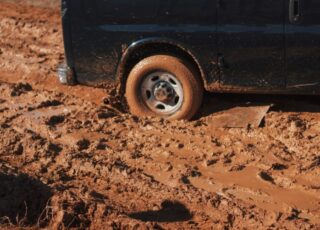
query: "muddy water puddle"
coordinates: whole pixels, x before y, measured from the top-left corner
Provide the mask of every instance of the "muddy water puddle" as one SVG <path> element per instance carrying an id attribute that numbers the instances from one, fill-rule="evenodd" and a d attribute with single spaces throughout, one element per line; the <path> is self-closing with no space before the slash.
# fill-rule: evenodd
<path id="1" fill-rule="evenodd" d="M 274 209 L 280 208 L 275 205 L 279 204 L 284 203 L 290 206 L 300 207 L 306 210 L 314 211 L 316 209 L 315 204 L 320 204 L 320 197 L 317 197 L 315 193 L 303 192 L 299 190 L 293 189 L 280 188 L 274 185 L 267 181 L 264 181 L 260 178 L 258 176 L 261 171 L 260 169 L 250 166 L 249 166 L 244 169 L 238 172 L 232 172 L 224 173 L 216 171 L 214 172 L 208 172 L 207 176 L 209 176 L 213 181 L 217 181 L 226 185 L 243 187 L 244 188 L 248 188 L 256 193 L 260 192 L 261 190 L 263 194 L 267 194 L 270 198 L 272 195 Z"/>
<path id="2" fill-rule="evenodd" d="M 294 188 L 288 188 L 280 187 L 262 179 L 258 176 L 261 171 L 262 170 L 253 166 L 248 166 L 240 171 L 234 172 L 228 172 L 225 167 L 220 167 L 217 165 L 210 167 L 203 167 L 202 165 L 188 159 L 188 160 L 169 159 L 165 157 L 157 157 L 153 159 L 159 164 L 152 166 L 149 164 L 144 170 L 158 181 L 169 186 L 175 187 L 179 185 L 179 181 L 184 178 L 176 177 L 186 170 L 185 165 L 198 169 L 198 173 L 185 177 L 185 183 L 189 183 L 197 188 L 205 190 L 209 192 L 216 193 L 226 190 L 229 196 L 254 204 L 258 205 L 258 207 L 272 211 L 287 211 L 289 207 L 299 207 L 306 212 L 313 212 L 319 210 L 320 206 L 320 198 L 317 192 L 308 191 L 308 192 L 304 191 L 297 186 Z M 170 162 L 169 166 L 165 163 Z M 162 164 L 162 168 L 158 166 Z"/>

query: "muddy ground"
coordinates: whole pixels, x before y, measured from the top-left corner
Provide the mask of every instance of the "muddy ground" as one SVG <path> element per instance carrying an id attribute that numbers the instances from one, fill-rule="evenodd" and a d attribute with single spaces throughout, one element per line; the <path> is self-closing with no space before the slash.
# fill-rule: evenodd
<path id="1" fill-rule="evenodd" d="M 55 67 L 64 59 L 59 14 L 58 10 L 27 6 L 20 1 L 17 5 L 0 0 L 0 226 L 4 228 L 24 227 L 29 228 L 156 229 L 320 229 L 320 97 L 296 97 L 207 95 L 203 108 L 196 120 L 189 122 L 179 121 L 171 122 L 160 119 L 146 118 L 140 119 L 123 112 L 116 103 L 109 102 L 112 95 L 104 90 L 80 86 L 61 86 L 55 78 Z M 255 104 L 274 104 L 259 128 L 217 128 L 212 122 L 215 112 L 241 104 L 247 105 L 249 101 Z"/>

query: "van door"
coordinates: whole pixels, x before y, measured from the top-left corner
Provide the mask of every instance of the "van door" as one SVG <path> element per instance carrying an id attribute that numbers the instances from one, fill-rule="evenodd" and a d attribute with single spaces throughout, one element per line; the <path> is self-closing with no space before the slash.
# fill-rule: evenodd
<path id="1" fill-rule="evenodd" d="M 285 60 L 284 37 L 284 0 L 220 0 L 218 7 L 218 34 L 219 64 L 221 68 L 220 85 L 223 89 L 244 90 L 260 91 L 273 89 L 273 90 L 285 88 Z"/>
<path id="2" fill-rule="evenodd" d="M 287 70 L 287 87 L 291 90 L 308 92 L 312 93 L 312 91 L 320 91 L 320 0 L 287 0 L 286 7 L 287 11 L 285 33 L 286 31 L 286 48 Z"/>

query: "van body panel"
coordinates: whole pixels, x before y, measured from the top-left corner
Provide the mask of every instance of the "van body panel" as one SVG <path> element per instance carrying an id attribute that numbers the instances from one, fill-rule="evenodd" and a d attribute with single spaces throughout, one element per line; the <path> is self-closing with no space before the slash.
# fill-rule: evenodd
<path id="1" fill-rule="evenodd" d="M 221 69 L 221 86 L 231 88 L 240 87 L 258 89 L 285 89 L 285 64 L 284 31 L 284 0 L 221 0 L 218 10 L 218 51 L 222 56 L 225 62 Z"/>
<path id="2" fill-rule="evenodd" d="M 293 1 L 288 1 L 286 7 L 286 17 L 285 34 L 286 38 L 287 78 L 287 90 L 299 90 L 308 91 L 311 93 L 319 93 L 320 89 L 320 1 L 316 0 L 307 0 L 305 1 L 298 1 L 298 12 L 292 12 L 297 14 L 296 18 L 290 18 L 290 7 L 294 8 Z"/>
<path id="3" fill-rule="evenodd" d="M 195 56 L 204 68 L 208 82 L 219 82 L 219 74 L 214 70 L 216 62 L 216 44 L 217 40 L 216 33 L 216 7 L 215 0 L 199 0 L 201 1 L 187 0 L 154 1 L 146 0 L 117 0 L 101 1 L 81 0 L 69 0 L 72 13 L 71 20 L 71 25 L 74 63 L 77 74 L 77 82 L 97 86 L 97 85 L 110 84 L 117 80 L 118 67 L 122 64 L 120 62 L 127 48 L 146 39 L 165 42 L 170 41 L 178 46 L 183 47 Z M 208 60 L 212 62 L 207 64 Z"/>
<path id="4" fill-rule="evenodd" d="M 152 44 L 159 45 L 159 53 L 164 52 L 161 48 L 163 44 L 170 44 L 187 53 L 197 64 L 203 78 L 206 90 L 216 92 L 277 93 L 318 94 L 320 88 L 318 75 L 320 71 L 320 3 L 315 0 L 302 1 L 294 0 L 196 0 L 62 0 L 62 11 L 63 31 L 67 63 L 69 67 L 73 69 L 78 83 L 102 87 L 120 85 L 124 74 L 125 60 L 145 44 Z M 301 20 L 297 22 L 290 20 L 292 1 L 301 2 Z"/>

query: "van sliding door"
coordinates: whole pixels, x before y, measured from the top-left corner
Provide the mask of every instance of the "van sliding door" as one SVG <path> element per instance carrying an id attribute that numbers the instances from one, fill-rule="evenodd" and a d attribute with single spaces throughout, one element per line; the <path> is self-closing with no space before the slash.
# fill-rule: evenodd
<path id="1" fill-rule="evenodd" d="M 219 0 L 218 11 L 218 53 L 221 69 L 220 82 L 221 88 L 233 88 L 241 90 L 259 90 L 280 89 L 285 87 L 285 69 L 284 30 L 284 0 Z"/>
<path id="2" fill-rule="evenodd" d="M 287 11 L 286 18 L 286 25 L 285 29 L 286 35 L 286 47 L 287 69 L 287 86 L 289 90 L 300 91 L 311 93 L 320 92 L 320 0 L 287 0 L 286 11 Z"/>

